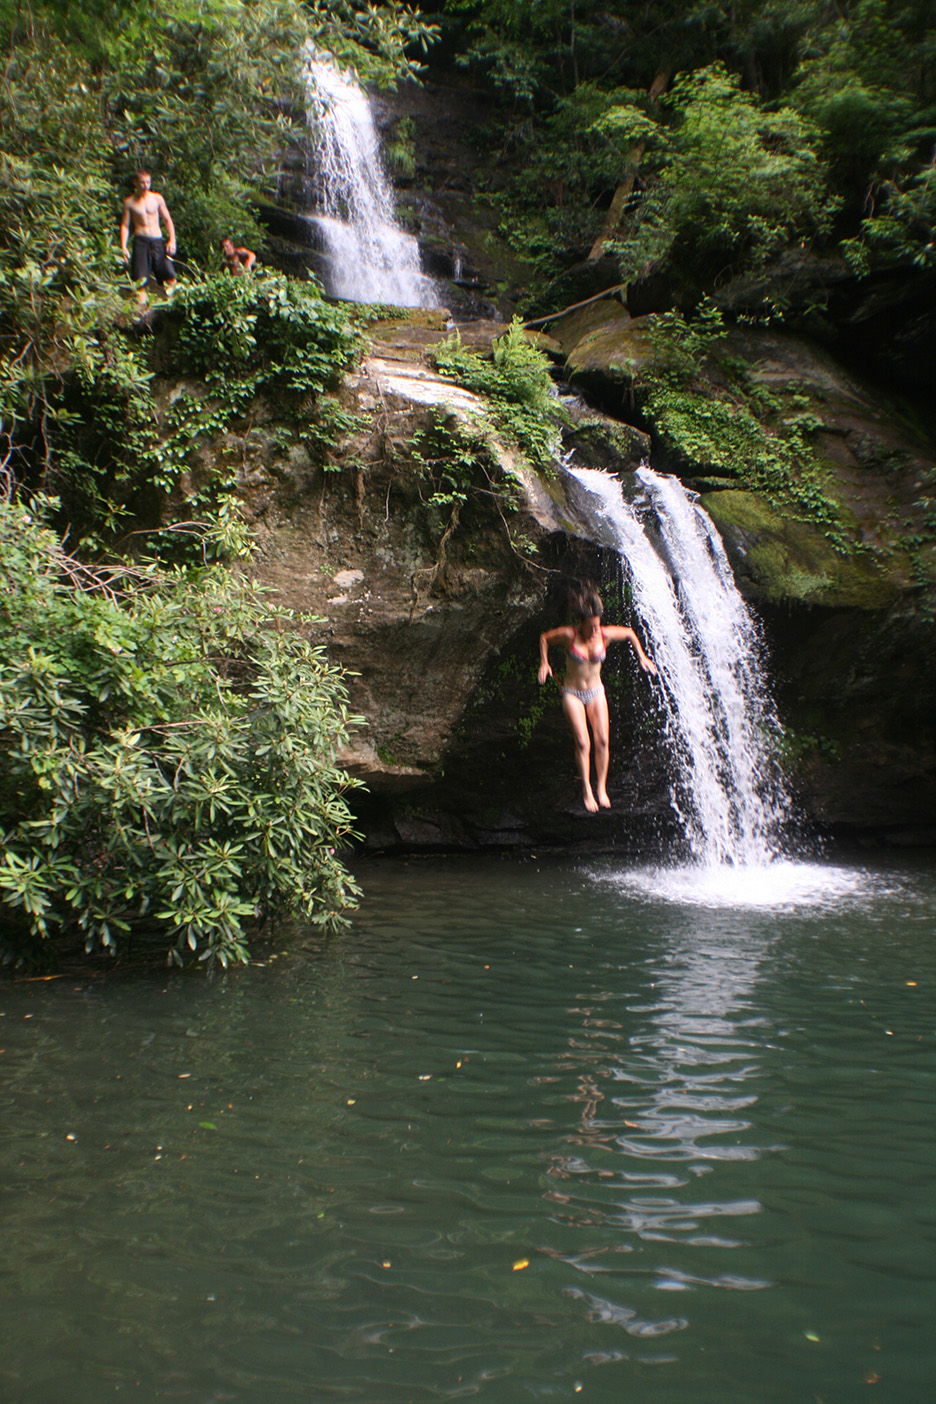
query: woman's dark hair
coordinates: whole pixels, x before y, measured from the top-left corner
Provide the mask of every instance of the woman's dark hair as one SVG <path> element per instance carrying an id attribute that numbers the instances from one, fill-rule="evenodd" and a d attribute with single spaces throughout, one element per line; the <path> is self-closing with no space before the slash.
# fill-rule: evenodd
<path id="1" fill-rule="evenodd" d="M 571 615 L 577 620 L 583 620 L 592 616 L 601 616 L 603 612 L 603 604 L 596 585 L 591 581 L 586 580 L 581 582 L 578 586 L 570 590 L 569 601 Z"/>

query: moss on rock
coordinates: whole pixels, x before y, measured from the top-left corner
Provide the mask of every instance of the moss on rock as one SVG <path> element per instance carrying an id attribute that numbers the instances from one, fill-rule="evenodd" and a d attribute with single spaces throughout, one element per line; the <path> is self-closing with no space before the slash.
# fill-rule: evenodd
<path id="1" fill-rule="evenodd" d="M 748 593 L 772 601 L 784 600 L 831 606 L 881 609 L 894 602 L 900 593 L 893 579 L 864 557 L 846 556 L 835 550 L 823 532 L 778 510 L 763 495 L 735 488 L 705 493 L 700 500 L 723 536 L 737 576 L 748 585 Z"/>

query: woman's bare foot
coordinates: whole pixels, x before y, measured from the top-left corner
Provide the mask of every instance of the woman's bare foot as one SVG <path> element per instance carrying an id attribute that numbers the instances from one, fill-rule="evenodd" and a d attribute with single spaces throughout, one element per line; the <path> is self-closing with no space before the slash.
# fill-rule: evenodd
<path id="1" fill-rule="evenodd" d="M 601 808 L 610 809 L 611 805 L 609 798 L 606 791 L 602 786 L 597 791 L 597 796 L 598 804 Z"/>
<path id="2" fill-rule="evenodd" d="M 599 805 L 590 787 L 583 792 L 583 800 L 586 810 L 590 813 L 598 813 Z"/>

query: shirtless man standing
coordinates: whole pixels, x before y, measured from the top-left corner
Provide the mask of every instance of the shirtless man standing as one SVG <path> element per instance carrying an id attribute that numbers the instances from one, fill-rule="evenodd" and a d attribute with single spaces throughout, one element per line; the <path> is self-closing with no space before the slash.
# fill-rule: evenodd
<path id="1" fill-rule="evenodd" d="M 169 258 L 176 252 L 176 240 L 173 222 L 163 196 L 152 190 L 152 178 L 147 170 L 136 171 L 134 193 L 125 199 L 120 227 L 120 243 L 124 262 L 130 264 L 132 277 L 135 282 L 144 280 L 139 292 L 140 305 L 145 308 L 147 300 L 145 281 L 152 277 L 170 292 L 176 285 L 175 269 Z M 127 245 L 131 228 L 133 233 L 132 259 Z M 166 241 L 162 236 L 162 225 L 166 230 Z"/>

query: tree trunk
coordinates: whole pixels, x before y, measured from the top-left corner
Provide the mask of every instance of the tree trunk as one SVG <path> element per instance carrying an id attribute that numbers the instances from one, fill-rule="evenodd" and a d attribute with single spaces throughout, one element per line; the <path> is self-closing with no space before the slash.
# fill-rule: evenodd
<path id="1" fill-rule="evenodd" d="M 641 140 L 630 152 L 628 158 L 628 174 L 616 189 L 601 231 L 588 256 L 588 261 L 595 261 L 601 256 L 608 241 L 612 238 L 619 227 L 626 202 L 632 193 L 635 185 L 637 170 L 647 143 Z"/>
<path id="2" fill-rule="evenodd" d="M 601 257 L 606 244 L 612 239 L 619 228 L 626 202 L 633 192 L 638 168 L 647 144 L 641 140 L 632 149 L 627 158 L 628 170 L 624 180 L 617 187 L 601 231 L 588 256 L 588 261 L 594 261 Z M 671 74 L 671 67 L 665 66 L 660 69 L 649 89 L 649 98 L 652 105 L 656 103 L 668 85 Z"/>

